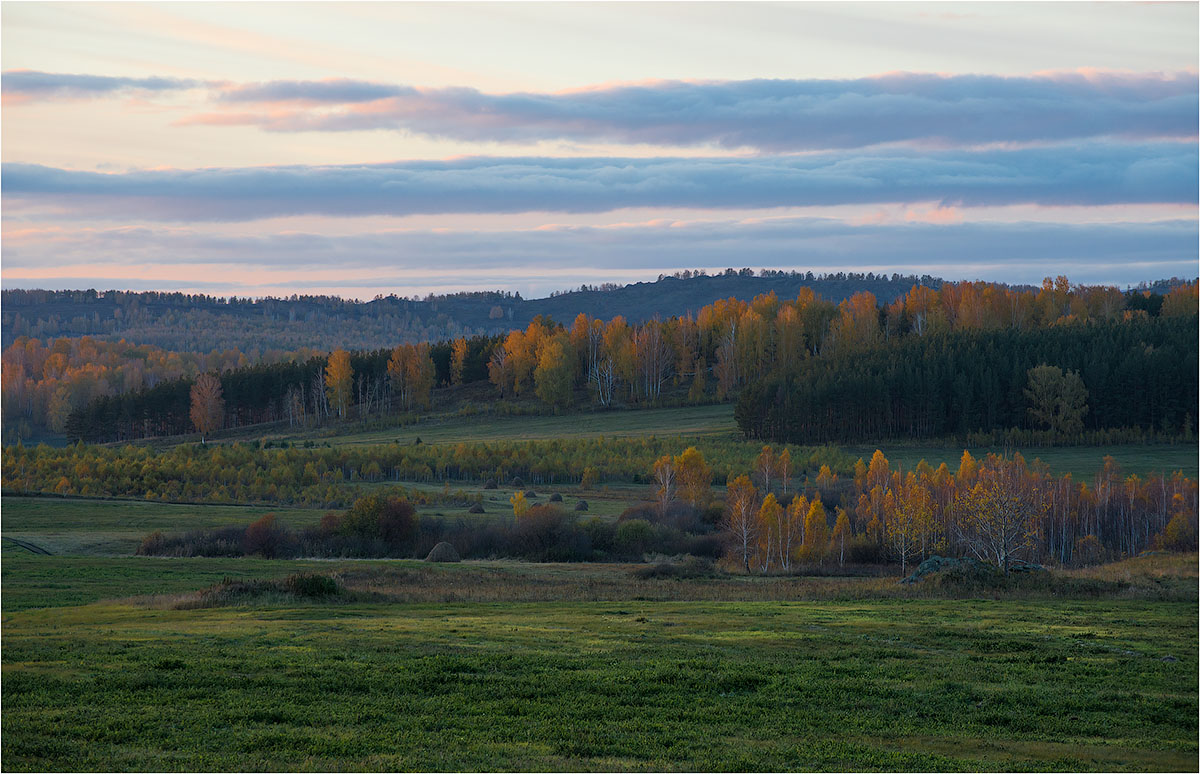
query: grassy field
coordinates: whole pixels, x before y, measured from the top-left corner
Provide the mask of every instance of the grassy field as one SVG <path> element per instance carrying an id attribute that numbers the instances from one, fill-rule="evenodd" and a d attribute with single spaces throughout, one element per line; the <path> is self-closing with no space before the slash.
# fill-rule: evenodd
<path id="1" fill-rule="evenodd" d="M 900 589 L 891 579 L 715 579 L 699 581 L 630 581 L 627 567 L 472 563 L 432 568 L 413 562 L 346 563 L 21 557 L 5 552 L 2 752 L 7 770 L 511 769 L 750 770 L 832 769 L 1043 770 L 1193 770 L 1196 766 L 1197 661 L 1195 583 L 1188 599 L 1174 601 L 1124 594 L 1102 598 L 970 599 L 874 597 L 880 588 Z M 180 609 L 181 595 L 225 576 L 275 578 L 305 566 L 342 572 L 350 591 L 343 603 L 261 601 L 228 607 Z M 539 587 L 559 600 L 534 602 L 521 595 Z"/>
<path id="2" fill-rule="evenodd" d="M 282 507 L 198 505 L 184 505 L 146 502 L 60 498 L 3 497 L 0 501 L 3 517 L 3 536 L 25 540 L 54 554 L 93 556 L 126 556 L 134 553 L 142 538 L 155 530 L 180 531 L 249 524 L 267 513 L 273 513 L 284 522 L 298 527 L 318 522 L 324 511 Z"/>
<path id="3" fill-rule="evenodd" d="M 464 442 L 542 440 L 546 439 L 643 436 L 651 435 L 688 436 L 716 434 L 741 437 L 734 423 L 732 405 L 710 405 L 693 407 L 574 413 L 549 416 L 503 416 L 499 415 L 433 416 L 415 424 L 381 430 L 353 431 L 328 436 L 308 433 L 272 436 L 284 440 L 304 440 L 309 438 L 337 445 L 366 445 L 397 442 L 403 444 L 412 443 L 418 436 L 424 443 L 449 444 Z"/>

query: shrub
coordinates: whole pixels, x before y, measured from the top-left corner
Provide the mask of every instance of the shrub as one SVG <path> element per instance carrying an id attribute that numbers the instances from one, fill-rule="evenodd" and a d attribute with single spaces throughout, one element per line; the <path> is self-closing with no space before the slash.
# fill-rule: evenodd
<path id="1" fill-rule="evenodd" d="M 290 575 L 284 580 L 282 585 L 286 591 L 296 596 L 314 598 L 337 595 L 341 593 L 343 589 L 339 582 L 331 576 L 302 572 Z"/>
<path id="2" fill-rule="evenodd" d="M 380 541 L 390 556 L 411 548 L 417 533 L 417 521 L 414 507 L 405 499 L 374 494 L 359 499 L 340 519 L 322 520 L 322 530 L 367 542 Z"/>
<path id="3" fill-rule="evenodd" d="M 721 574 L 711 559 L 689 556 L 681 562 L 658 562 L 644 567 L 634 568 L 633 573 L 634 577 L 641 579 L 681 579 L 714 577 Z"/>
<path id="4" fill-rule="evenodd" d="M 247 555 L 260 555 L 268 559 L 277 557 L 284 542 L 283 530 L 275 524 L 275 514 L 267 514 L 246 527 L 243 538 L 243 552 Z"/>
<path id="5" fill-rule="evenodd" d="M 592 547 L 588 534 L 576 524 L 568 520 L 566 514 L 557 507 L 548 505 L 538 505 L 530 508 L 526 515 L 518 521 L 513 531 L 514 547 L 519 555 L 535 561 L 585 561 L 592 558 Z"/>
<path id="6" fill-rule="evenodd" d="M 136 555 L 153 556 L 165 554 L 168 542 L 161 530 L 157 530 L 152 533 L 144 537 L 135 553 Z"/>
<path id="7" fill-rule="evenodd" d="M 616 547 L 616 537 L 617 525 L 612 521 L 596 517 L 592 517 L 578 523 L 580 527 L 587 534 L 594 550 L 608 554 L 613 552 Z"/>
<path id="8" fill-rule="evenodd" d="M 644 519 L 637 518 L 618 523 L 615 539 L 616 547 L 627 556 L 639 557 L 653 546 L 655 535 L 654 525 Z"/>
<path id="9" fill-rule="evenodd" d="M 647 503 L 642 503 L 626 508 L 618 517 L 618 522 L 624 522 L 632 520 L 636 520 L 651 521 L 656 518 L 658 511 L 657 506 Z"/>

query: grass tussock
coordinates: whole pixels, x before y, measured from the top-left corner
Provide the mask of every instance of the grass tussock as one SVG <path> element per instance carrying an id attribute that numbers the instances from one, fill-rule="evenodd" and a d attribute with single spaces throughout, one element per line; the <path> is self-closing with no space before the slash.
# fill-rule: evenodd
<path id="1" fill-rule="evenodd" d="M 286 605 L 300 603 L 327 602 L 343 600 L 348 596 L 342 583 L 336 576 L 305 572 L 291 574 L 281 579 L 240 579 L 228 578 L 192 594 L 182 595 L 172 598 L 167 606 L 173 609 L 198 609 L 250 605 Z"/>

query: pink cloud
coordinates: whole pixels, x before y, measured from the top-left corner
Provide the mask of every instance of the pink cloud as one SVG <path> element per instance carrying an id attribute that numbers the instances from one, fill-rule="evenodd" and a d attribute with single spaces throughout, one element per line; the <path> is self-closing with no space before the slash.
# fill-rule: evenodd
<path id="1" fill-rule="evenodd" d="M 937 206 L 929 209 L 922 209 L 910 208 L 905 212 L 905 221 L 942 225 L 963 223 L 964 218 L 958 207 L 947 207 Z"/>

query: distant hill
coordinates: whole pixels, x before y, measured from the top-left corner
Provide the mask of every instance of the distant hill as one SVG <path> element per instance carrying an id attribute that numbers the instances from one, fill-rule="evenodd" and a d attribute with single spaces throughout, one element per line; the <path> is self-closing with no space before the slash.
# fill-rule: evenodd
<path id="1" fill-rule="evenodd" d="M 944 280 L 928 276 L 761 271 L 728 269 L 721 273 L 693 275 L 688 272 L 654 281 L 599 288 L 586 287 L 537 299 L 524 299 L 518 294 L 498 291 L 468 292 L 408 299 L 392 295 L 361 302 L 328 296 L 250 299 L 163 292 L 8 290 L 2 292 L 2 344 L 7 347 L 20 334 L 41 339 L 88 335 L 195 352 L 234 348 L 246 351 L 349 348 L 372 349 L 408 342 L 444 340 L 460 336 L 497 333 L 525 326 L 539 314 L 567 324 L 580 312 L 607 319 L 620 314 L 632 322 L 693 312 L 718 299 L 733 297 L 745 300 L 773 291 L 782 298 L 793 298 L 806 286 L 826 300 L 839 301 L 866 290 L 887 303 L 908 292 L 915 283 L 937 288 Z M 1153 288 L 1169 287 L 1171 281 L 1159 281 Z"/>
<path id="2" fill-rule="evenodd" d="M 339 346 L 366 350 L 406 342 L 445 340 L 456 336 L 497 333 L 524 326 L 540 314 L 568 323 L 581 312 L 606 319 L 620 314 L 632 322 L 690 312 L 721 298 L 749 299 L 772 290 L 782 297 L 793 297 L 805 286 L 827 299 L 838 301 L 865 290 L 887 301 L 905 293 L 917 282 L 937 287 L 942 281 L 932 277 L 764 272 L 730 269 L 720 274 L 664 277 L 655 282 L 573 290 L 538 299 L 523 299 L 519 294 L 499 291 L 469 292 L 409 299 L 392 295 L 361 302 L 328 296 L 251 299 L 164 292 L 3 290 L 2 345 L 7 346 L 20 334 L 42 339 L 86 335 L 156 345 L 168 349 L 205 352 L 215 349 L 297 349 L 305 346 L 326 350 Z"/>

